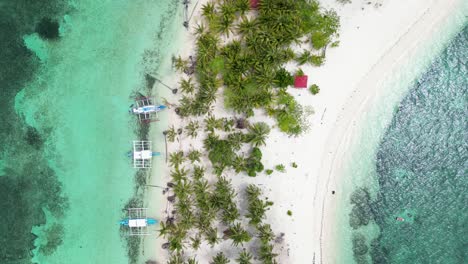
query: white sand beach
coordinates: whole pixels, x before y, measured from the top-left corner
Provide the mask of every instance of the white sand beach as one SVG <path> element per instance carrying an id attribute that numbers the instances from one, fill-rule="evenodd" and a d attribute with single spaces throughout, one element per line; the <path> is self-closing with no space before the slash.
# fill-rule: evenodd
<path id="1" fill-rule="evenodd" d="M 274 204 L 267 214 L 267 220 L 276 234 L 284 233 L 284 241 L 276 246 L 279 263 L 309 264 L 314 263 L 336 263 L 334 245 L 337 239 L 334 224 L 335 200 L 340 199 L 340 173 L 344 155 L 351 138 L 355 136 L 361 115 L 384 94 L 382 90 L 382 81 L 409 61 L 420 48 L 436 34 L 456 8 L 464 3 L 460 0 L 412 0 L 403 2 L 391 0 L 363 1 L 354 1 L 350 4 L 342 5 L 333 0 L 321 0 L 322 7 L 335 9 L 341 19 L 340 40 L 339 47 L 327 49 L 326 63 L 320 67 L 305 66 L 301 67 L 309 79 L 309 84 L 319 84 L 320 94 L 313 95 L 305 89 L 289 88 L 289 92 L 303 105 L 312 107 L 315 113 L 310 117 L 310 131 L 299 137 L 290 137 L 273 127 L 266 143 L 262 148 L 265 170 L 280 164 L 286 165 L 286 173 L 274 172 L 271 176 L 261 173 L 255 178 L 243 174 L 229 176 L 234 186 L 244 186 L 249 183 L 256 183 Z M 151 214 L 161 219 L 165 218 L 167 206 L 167 196 L 162 194 L 160 188 L 152 188 L 146 195 Z M 160 247 L 165 240 L 151 236 L 145 238 L 144 260 L 152 259 L 164 264 L 169 253 Z M 180 150 L 201 149 L 204 133 L 195 140 L 183 135 L 174 143 L 168 143 L 168 153 Z M 169 179 L 169 166 L 163 159 L 155 162 L 150 184 L 164 187 Z M 194 37 L 187 30 L 180 37 L 182 44 L 176 54 L 186 58 L 193 53 Z M 216 252 L 231 242 L 222 242 L 213 249 L 204 243 L 197 257 L 200 263 L 208 263 L 212 255 L 207 251 Z M 162 131 L 166 129 L 161 122 L 153 126 L 151 135 L 162 151 L 163 146 Z M 182 127 L 184 121 L 170 108 L 167 114 L 169 126 Z M 221 100 L 218 100 L 214 113 L 216 117 L 228 116 Z M 263 121 L 275 125 L 263 112 L 257 111 L 252 121 Z M 165 77 L 163 81 L 175 87 L 181 77 L 175 74 Z M 160 91 L 161 96 L 166 97 L 169 102 L 176 103 L 181 95 L 173 95 L 168 91 Z M 198 2 L 197 10 L 191 24 L 196 25 L 199 9 L 206 0 Z M 298 168 L 291 167 L 292 162 L 297 163 Z M 292 216 L 287 215 L 288 210 L 292 210 Z M 298 67 L 291 65 L 291 70 Z"/>

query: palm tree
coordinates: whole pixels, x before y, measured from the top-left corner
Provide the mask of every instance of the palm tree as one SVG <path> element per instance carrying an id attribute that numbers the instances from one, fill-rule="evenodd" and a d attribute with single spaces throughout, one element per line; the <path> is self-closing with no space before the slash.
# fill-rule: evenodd
<path id="1" fill-rule="evenodd" d="M 248 252 L 247 252 L 245 248 L 240 252 L 239 256 L 236 260 L 237 263 L 242 264 L 252 264 L 253 255 Z"/>
<path id="2" fill-rule="evenodd" d="M 211 2 L 207 2 L 209 3 L 203 4 L 201 9 L 202 11 L 202 15 L 209 21 L 211 21 L 214 17 L 216 13 L 215 7 L 213 3 Z"/>
<path id="3" fill-rule="evenodd" d="M 221 119 L 216 119 L 213 115 L 209 115 L 204 121 L 205 121 L 205 131 L 208 132 L 212 132 L 212 134 L 215 130 L 216 129 L 221 129 L 223 124 Z"/>
<path id="4" fill-rule="evenodd" d="M 262 122 L 258 122 L 249 127 L 248 141 L 254 145 L 256 147 L 263 145 L 265 145 L 265 141 L 270 131 L 269 127 L 266 123 Z"/>
<path id="5" fill-rule="evenodd" d="M 250 4 L 249 0 L 236 0 L 234 4 L 235 4 L 236 10 L 239 11 L 240 15 L 243 15 L 250 10 Z"/>
<path id="6" fill-rule="evenodd" d="M 193 121 L 193 120 L 189 122 L 185 128 L 186 135 L 192 137 L 192 138 L 196 138 L 198 134 L 198 129 L 199 131 L 200 126 L 198 121 Z"/>
<path id="7" fill-rule="evenodd" d="M 179 164 L 180 166 L 185 160 L 183 151 L 178 151 L 170 154 L 170 158 L 169 161 L 171 166 L 175 168 L 179 168 Z"/>
<path id="8" fill-rule="evenodd" d="M 188 80 L 182 79 L 180 82 L 180 87 L 183 93 L 188 93 L 192 94 L 194 92 L 195 88 L 194 82 L 193 84 L 192 82 L 192 78 L 191 77 L 187 79 Z"/>
<path id="9" fill-rule="evenodd" d="M 232 241 L 233 245 L 237 247 L 240 243 L 241 245 L 245 242 L 249 242 L 252 238 L 250 234 L 243 228 L 242 227 L 240 223 L 236 223 L 226 230 L 225 233 Z"/>
<path id="10" fill-rule="evenodd" d="M 240 214 L 235 204 L 236 203 L 231 202 L 223 211 L 222 213 L 221 220 L 224 224 L 231 224 L 237 220 L 239 220 Z"/>
<path id="11" fill-rule="evenodd" d="M 198 37 L 205 33 L 206 29 L 205 25 L 203 23 L 201 24 L 197 24 L 196 28 L 195 29 L 194 34 Z"/>
<path id="12" fill-rule="evenodd" d="M 175 69 L 180 72 L 184 72 L 184 71 L 188 66 L 188 62 L 187 60 L 183 60 L 179 55 L 177 58 L 173 58 L 173 64 Z"/>
<path id="13" fill-rule="evenodd" d="M 198 250 L 200 248 L 201 242 L 201 238 L 200 234 L 198 234 L 194 237 L 190 238 L 191 242 L 191 246 L 194 250 Z"/>
<path id="14" fill-rule="evenodd" d="M 245 17 L 243 17 L 237 27 L 237 31 L 241 34 L 245 36 L 246 35 L 253 34 L 255 31 L 257 27 L 256 25 L 256 21 L 254 19 L 250 20 L 249 18 Z"/>
<path id="15" fill-rule="evenodd" d="M 187 262 L 185 263 L 190 264 L 198 264 L 198 260 L 197 262 L 196 259 L 194 257 L 187 259 Z"/>
<path id="16" fill-rule="evenodd" d="M 209 245 L 210 243 L 211 247 L 213 247 L 219 242 L 220 238 L 218 236 L 216 228 L 210 227 L 205 232 L 206 239 Z"/>
<path id="17" fill-rule="evenodd" d="M 219 252 L 214 258 L 213 256 L 212 262 L 211 260 L 210 264 L 227 264 L 231 261 L 221 252 Z"/>
<path id="18" fill-rule="evenodd" d="M 177 167 L 173 170 L 175 171 L 171 171 L 170 175 L 173 180 L 173 181 L 178 182 L 183 180 L 186 179 L 186 176 L 188 172 L 183 168 L 179 168 Z"/>
<path id="19" fill-rule="evenodd" d="M 246 159 L 242 156 L 241 155 L 237 155 L 235 158 L 233 163 L 233 167 L 236 173 L 247 170 L 246 169 L 247 163 Z"/>
<path id="20" fill-rule="evenodd" d="M 199 180 L 202 179 L 205 173 L 205 168 L 201 166 L 194 166 L 193 171 L 193 177 L 195 180 Z"/>
<path id="21" fill-rule="evenodd" d="M 196 161 L 200 162 L 201 160 L 200 161 L 201 156 L 201 152 L 197 150 L 191 150 L 188 154 L 187 156 L 189 160 L 193 163 Z"/>
<path id="22" fill-rule="evenodd" d="M 170 142 L 174 142 L 175 141 L 175 137 L 177 136 L 176 130 L 175 130 L 174 126 L 171 126 L 171 128 L 165 131 L 167 140 Z"/>
<path id="23" fill-rule="evenodd" d="M 160 228 L 162 229 L 158 230 L 159 232 L 159 236 L 161 236 L 165 238 L 171 231 L 171 225 L 168 225 L 163 221 L 160 222 Z"/>
<path id="24" fill-rule="evenodd" d="M 181 254 L 180 253 L 176 253 L 176 254 L 171 255 L 169 260 L 168 260 L 167 264 L 184 264 L 183 258 Z"/>
<path id="25" fill-rule="evenodd" d="M 279 254 L 273 253 L 273 247 L 271 244 L 262 242 L 262 244 L 260 248 L 259 257 L 259 258 L 263 263 L 268 264 L 275 264 L 277 263 L 275 259 L 275 257 Z"/>
<path id="26" fill-rule="evenodd" d="M 296 60 L 299 65 L 303 65 L 310 62 L 310 61 L 312 57 L 311 52 L 308 50 L 304 50 L 301 54 L 296 57 Z"/>
<path id="27" fill-rule="evenodd" d="M 273 240 L 274 238 L 275 237 L 270 225 L 268 224 L 262 224 L 264 225 L 259 225 L 257 229 L 258 231 L 258 238 L 265 243 L 269 243 L 268 242 Z"/>

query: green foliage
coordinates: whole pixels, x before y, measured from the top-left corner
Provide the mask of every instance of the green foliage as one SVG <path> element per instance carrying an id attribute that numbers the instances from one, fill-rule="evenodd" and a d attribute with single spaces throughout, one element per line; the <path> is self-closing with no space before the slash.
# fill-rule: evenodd
<path id="1" fill-rule="evenodd" d="M 271 175 L 273 172 L 273 170 L 269 169 L 268 169 L 265 171 L 267 175 Z"/>
<path id="2" fill-rule="evenodd" d="M 192 237 L 190 238 L 191 242 L 191 246 L 194 250 L 198 250 L 200 248 L 201 242 L 201 237 L 198 233 L 195 237 Z"/>
<path id="3" fill-rule="evenodd" d="M 318 85 L 314 84 L 313 84 L 309 87 L 309 92 L 310 90 L 311 94 L 315 95 L 319 93 L 320 89 Z"/>
<path id="4" fill-rule="evenodd" d="M 215 132 L 216 129 L 219 130 L 223 129 L 224 125 L 223 119 L 216 119 L 212 114 L 205 119 L 205 131 L 208 132 Z"/>
<path id="5" fill-rule="evenodd" d="M 181 58 L 180 56 L 176 57 L 173 56 L 172 59 L 173 66 L 177 71 L 182 72 L 187 69 L 188 65 L 188 61 Z"/>
<path id="6" fill-rule="evenodd" d="M 304 111 L 303 107 L 290 95 L 283 91 L 279 91 L 277 100 L 278 102 L 278 107 L 272 111 L 278 122 L 280 130 L 290 135 L 298 136 L 302 133 L 307 130 L 308 126 L 306 121 L 306 117 L 308 113 Z"/>
<path id="7" fill-rule="evenodd" d="M 279 164 L 275 166 L 275 169 L 280 172 L 285 173 L 286 169 L 285 171 L 285 166 L 283 164 Z"/>
<path id="8" fill-rule="evenodd" d="M 219 176 L 217 182 L 216 182 L 214 191 L 210 199 L 211 208 L 212 207 L 222 212 L 222 221 L 226 224 L 230 224 L 237 220 L 240 215 L 238 211 L 237 207 L 233 199 L 237 195 L 232 186 L 230 182 L 224 177 Z"/>
<path id="9" fill-rule="evenodd" d="M 246 161 L 246 170 L 248 175 L 252 177 L 256 177 L 256 173 L 261 172 L 264 168 L 263 164 L 261 162 L 262 154 L 259 148 L 255 147 L 254 147 L 251 152 L 249 157 Z"/>
<path id="10" fill-rule="evenodd" d="M 240 132 L 235 132 L 237 133 L 232 133 L 228 135 L 227 139 L 231 145 L 234 150 L 240 150 L 242 146 L 242 144 L 247 142 L 247 136 L 244 134 Z"/>
<path id="11" fill-rule="evenodd" d="M 192 83 L 192 78 L 190 78 L 186 80 L 184 79 L 182 79 L 179 84 L 182 91 L 182 92 L 192 94 L 195 90 L 195 86 L 193 82 Z"/>
<path id="12" fill-rule="evenodd" d="M 200 162 L 201 160 L 200 161 L 201 156 L 201 152 L 197 150 L 192 150 L 187 154 L 187 158 L 193 163 L 196 161 Z"/>
<path id="13" fill-rule="evenodd" d="M 176 131 L 173 125 L 172 127 L 171 125 L 170 129 L 169 129 L 165 131 L 167 140 L 170 142 L 174 142 L 177 135 Z"/>
<path id="14" fill-rule="evenodd" d="M 259 255 L 259 259 L 263 262 L 261 263 L 270 264 L 275 264 L 277 263 L 275 259 L 278 255 L 279 254 L 274 253 L 273 250 L 273 245 L 272 245 L 269 243 L 262 243 L 260 248 Z"/>
<path id="15" fill-rule="evenodd" d="M 291 166 L 294 168 L 297 168 L 298 167 L 297 163 L 293 162 L 292 162 Z"/>
<path id="16" fill-rule="evenodd" d="M 309 63 L 313 64 L 311 65 L 319 66 L 323 65 L 325 57 L 324 56 L 312 55 L 311 56 L 309 59 Z"/>
<path id="17" fill-rule="evenodd" d="M 227 167 L 232 166 L 233 161 L 236 156 L 234 151 L 229 141 L 227 140 L 222 140 L 215 136 L 210 133 L 204 142 L 205 147 L 209 152 L 208 157 L 212 164 L 219 166 L 223 169 Z"/>
<path id="18" fill-rule="evenodd" d="M 258 233 L 258 238 L 263 242 L 261 243 L 266 243 L 270 242 L 274 240 L 275 236 L 271 228 L 271 225 L 269 224 L 262 224 L 257 227 Z"/>
<path id="19" fill-rule="evenodd" d="M 250 218 L 249 223 L 254 226 L 259 226 L 262 222 L 265 217 L 266 212 L 273 203 L 269 201 L 264 201 L 260 198 L 261 192 L 259 188 L 254 185 L 249 184 L 246 189 L 248 205 L 248 212 L 245 218 Z"/>
<path id="20" fill-rule="evenodd" d="M 249 127 L 249 133 L 247 136 L 247 141 L 251 143 L 256 147 L 260 146 L 265 145 L 265 142 L 266 138 L 270 132 L 270 128 L 269 127 L 266 123 L 262 122 L 259 122 L 254 124 Z"/>
<path id="21" fill-rule="evenodd" d="M 290 210 L 288 210 L 287 213 L 288 216 L 292 216 L 292 211 Z"/>
<path id="22" fill-rule="evenodd" d="M 309 50 L 305 50 L 298 56 L 297 56 L 296 60 L 299 65 L 303 65 L 310 62 L 312 56 L 310 51 Z"/>
<path id="23" fill-rule="evenodd" d="M 198 130 L 200 129 L 200 126 L 198 121 L 191 120 L 185 127 L 185 131 L 186 135 L 192 137 L 192 138 L 196 138 L 198 134 Z"/>
<path id="24" fill-rule="evenodd" d="M 235 223 L 237 224 L 232 225 L 229 229 L 225 231 L 225 234 L 233 241 L 233 245 L 237 247 L 238 246 L 250 241 L 252 238 L 250 234 L 243 228 L 242 227 L 240 223 Z"/>
<path id="25" fill-rule="evenodd" d="M 296 76 L 304 76 L 305 74 L 301 68 L 298 68 L 295 73 Z"/>
<path id="26" fill-rule="evenodd" d="M 220 240 L 219 236 L 218 238 L 218 233 L 216 229 L 214 228 L 208 228 L 205 232 L 205 237 L 208 243 L 211 247 L 214 247 Z"/>
<path id="27" fill-rule="evenodd" d="M 253 258 L 252 254 L 251 254 L 244 249 L 239 253 L 239 257 L 236 260 L 237 263 L 242 264 L 252 264 L 252 260 Z"/>
<path id="28" fill-rule="evenodd" d="M 280 69 L 276 71 L 274 81 L 275 85 L 280 88 L 285 88 L 289 86 L 294 84 L 294 78 L 290 72 L 283 68 L 280 68 Z"/>
<path id="29" fill-rule="evenodd" d="M 179 167 L 184 161 L 185 160 L 183 151 L 177 151 L 179 152 L 174 152 L 170 154 L 170 156 L 169 161 L 171 166 L 175 168 L 179 168 Z"/>
<path id="30" fill-rule="evenodd" d="M 210 264 L 228 264 L 230 262 L 228 258 L 221 252 L 220 252 L 214 257 L 213 256 L 212 262 L 211 260 Z"/>

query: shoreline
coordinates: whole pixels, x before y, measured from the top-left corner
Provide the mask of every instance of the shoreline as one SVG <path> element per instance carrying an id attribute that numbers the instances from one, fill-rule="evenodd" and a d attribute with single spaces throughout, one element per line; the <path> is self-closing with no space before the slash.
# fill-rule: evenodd
<path id="1" fill-rule="evenodd" d="M 307 91 L 289 88 L 288 92 L 304 106 L 311 105 L 316 110 L 311 119 L 312 126 L 310 132 L 297 138 L 291 138 L 274 127 L 267 140 L 267 148 L 262 148 L 265 169 L 272 168 L 278 164 L 285 164 L 287 168 L 286 174 L 276 172 L 269 176 L 262 173 L 254 178 L 243 175 L 237 175 L 231 178 L 233 186 L 237 188 L 248 183 L 255 183 L 260 186 L 267 197 L 275 203 L 267 215 L 273 231 L 285 233 L 285 243 L 280 251 L 277 250 L 279 263 L 335 263 L 334 257 L 336 253 L 332 246 L 333 236 L 332 223 L 337 222 L 335 211 L 337 200 L 341 193 L 337 192 L 333 201 L 327 198 L 331 189 L 335 190 L 342 170 L 344 153 L 359 126 L 360 118 L 377 99 L 381 99 L 384 95 L 373 89 L 373 83 L 379 84 L 388 67 L 395 70 L 407 58 L 407 54 L 419 48 L 413 42 L 415 35 L 419 35 L 418 26 L 426 27 L 435 23 L 430 20 L 431 16 L 441 15 L 445 17 L 454 9 L 456 0 L 452 1 L 451 9 L 441 1 L 426 2 L 421 0 L 413 1 L 408 8 L 394 3 L 362 11 L 359 3 L 342 6 L 334 1 L 328 0 L 323 3 L 324 8 L 335 8 L 342 19 L 342 26 L 340 40 L 343 46 L 328 50 L 326 65 L 319 67 L 305 66 L 301 67 L 323 90 L 314 97 Z M 164 262 L 168 254 L 161 247 L 163 241 L 149 236 L 144 243 L 144 260 L 153 259 Z M 159 220 L 163 218 L 167 201 L 159 188 L 148 192 L 144 203 L 157 200 L 156 205 L 149 205 L 150 211 L 157 211 Z M 167 126 L 161 126 L 166 120 L 151 128 L 150 137 L 154 144 L 160 136 L 162 131 L 173 125 L 178 128 L 183 121 L 171 110 L 167 115 Z M 163 186 L 169 174 L 169 169 L 162 159 L 154 162 L 150 184 Z M 182 39 L 180 47 L 174 49 L 182 52 L 174 54 L 186 57 L 193 52 L 195 38 L 188 32 L 182 30 L 177 38 Z M 175 85 L 182 75 L 176 74 L 170 68 L 165 68 L 169 75 L 162 80 Z M 168 153 L 177 149 L 188 150 L 187 144 L 183 145 L 183 137 L 178 144 L 169 144 Z M 258 111 L 250 121 L 262 121 L 272 124 L 271 120 Z M 164 87 L 162 94 L 173 104 L 177 99 Z M 216 108 L 217 117 L 224 116 L 225 111 L 217 101 Z M 199 19 L 198 11 L 206 0 L 199 1 L 193 21 Z M 427 12 L 414 18 L 413 11 L 430 10 Z M 299 168 L 295 169 L 288 166 L 292 162 L 297 162 Z M 424 36 L 416 36 L 416 41 L 423 42 Z M 203 254 L 199 259 L 208 261 L 208 257 Z M 293 216 L 286 215 L 286 210 L 292 210 Z M 354 70 L 350 74 L 349 69 L 355 66 Z M 443 8 L 435 9 L 438 4 Z M 363 58 L 358 64 L 353 63 Z M 430 31 L 425 34 L 432 36 Z M 349 129 L 353 123 L 354 129 Z M 199 138 L 197 144 L 202 144 Z"/>
<path id="2" fill-rule="evenodd" d="M 331 135 L 327 143 L 329 147 L 324 153 L 325 158 L 321 167 L 321 175 L 327 175 L 325 185 L 327 189 L 339 189 L 346 179 L 353 180 L 343 174 L 349 170 L 350 155 L 358 148 L 356 141 L 366 126 L 369 130 L 369 118 L 378 123 L 377 132 L 372 132 L 381 136 L 393 115 L 393 109 L 412 86 L 411 85 L 429 66 L 433 58 L 442 51 L 458 31 L 460 27 L 457 17 L 453 17 L 457 8 L 463 7 L 463 2 L 454 0 L 449 3 L 441 1 L 432 1 L 424 11 L 408 28 L 382 56 L 379 60 L 359 83 L 355 91 L 356 95 L 349 98 L 340 114 L 342 118 L 337 120 L 335 126 L 339 127 L 335 135 Z M 320 250 L 322 258 L 320 263 L 337 263 L 337 254 L 342 261 L 344 259 L 338 253 L 344 254 L 335 247 L 332 251 L 332 242 L 337 240 L 338 233 L 331 228 L 338 225 L 340 220 L 337 215 L 337 210 L 343 209 L 346 200 L 328 199 L 324 194 L 322 202 L 322 218 L 320 228 Z M 404 86 L 391 95 L 389 91 L 390 86 L 386 81 L 406 77 Z M 369 117 L 369 114 L 375 115 L 375 111 L 383 112 L 385 120 Z M 443 37 L 436 40 L 436 36 L 446 29 L 450 30 Z M 377 106 L 384 103 L 385 98 L 385 110 L 376 110 Z M 379 145 L 377 140 L 371 145 Z M 323 220 L 332 219 L 332 223 Z M 326 153 L 334 153 L 327 157 Z M 410 72 L 403 73 L 404 69 Z M 416 65 L 422 60 L 422 64 Z M 325 255 L 326 261 L 322 261 Z M 376 84 L 375 89 L 372 84 Z"/>

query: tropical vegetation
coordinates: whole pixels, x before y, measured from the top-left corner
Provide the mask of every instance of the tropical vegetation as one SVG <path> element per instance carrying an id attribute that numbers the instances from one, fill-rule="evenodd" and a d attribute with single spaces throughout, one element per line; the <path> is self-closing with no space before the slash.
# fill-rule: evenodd
<path id="1" fill-rule="evenodd" d="M 196 259 L 187 253 L 196 251 L 207 246 L 213 248 L 218 244 L 228 241 L 236 251 L 235 257 L 221 252 L 212 253 L 210 263 L 230 263 L 230 259 L 241 264 L 249 264 L 255 260 L 265 264 L 277 263 L 275 240 L 276 236 L 268 222 L 267 213 L 274 203 L 264 196 L 261 188 L 249 183 L 240 193 L 231 182 L 233 175 L 242 174 L 255 177 L 264 171 L 268 176 L 273 170 L 264 170 L 262 149 L 268 142 L 268 137 L 273 126 L 288 135 L 297 136 L 308 130 L 307 117 L 311 112 L 300 105 L 288 91 L 296 76 L 304 74 L 300 67 L 294 72 L 288 70 L 289 65 L 322 65 L 325 61 L 326 48 L 336 43 L 339 20 L 334 12 L 321 10 L 317 1 L 301 0 L 261 0 L 257 10 L 250 10 L 249 0 L 217 0 L 208 2 L 201 7 L 202 20 L 194 29 L 196 48 L 194 56 L 187 59 L 177 56 L 173 56 L 173 67 L 185 76 L 178 82 L 181 94 L 175 111 L 185 122 L 184 131 L 172 127 L 164 132 L 169 142 L 202 138 L 203 149 L 190 148 L 187 152 L 175 151 L 169 154 L 169 163 L 171 167 L 168 201 L 173 209 L 169 212 L 166 220 L 161 222 L 159 234 L 165 241 L 163 247 L 170 251 L 169 263 L 197 263 Z M 253 122 L 248 120 L 260 111 L 272 118 L 270 125 L 265 122 Z M 214 114 L 214 106 L 222 102 L 229 116 L 219 117 Z M 280 164 L 274 168 L 284 173 L 285 167 Z M 296 52 L 293 46 L 301 46 L 301 52 Z M 240 204 L 245 204 L 246 208 L 241 208 Z"/>

